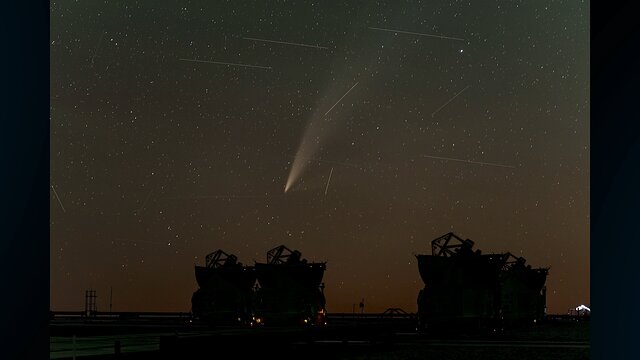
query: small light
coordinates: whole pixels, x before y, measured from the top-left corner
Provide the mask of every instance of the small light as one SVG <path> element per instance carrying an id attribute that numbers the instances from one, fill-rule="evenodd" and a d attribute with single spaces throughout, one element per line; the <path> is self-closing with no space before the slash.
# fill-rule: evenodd
<path id="1" fill-rule="evenodd" d="M 589 312 L 591 311 L 590 308 L 584 305 L 581 305 L 575 308 L 576 311 L 581 311 L 585 310 Z"/>

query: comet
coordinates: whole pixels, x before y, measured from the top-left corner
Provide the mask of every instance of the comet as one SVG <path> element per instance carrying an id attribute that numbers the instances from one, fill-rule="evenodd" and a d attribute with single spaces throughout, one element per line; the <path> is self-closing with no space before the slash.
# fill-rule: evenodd
<path id="1" fill-rule="evenodd" d="M 287 181 L 284 188 L 284 193 L 286 193 L 300 177 L 305 168 L 308 161 L 316 153 L 324 134 L 324 129 L 321 121 L 310 121 L 306 129 L 299 147 L 294 159 Z M 321 116 L 319 120 L 324 119 L 349 93 L 360 83 L 357 82 L 348 90 Z"/>

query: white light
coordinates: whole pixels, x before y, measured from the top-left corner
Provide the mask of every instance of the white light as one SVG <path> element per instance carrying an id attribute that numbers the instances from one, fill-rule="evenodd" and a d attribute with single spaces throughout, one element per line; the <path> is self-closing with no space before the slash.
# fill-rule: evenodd
<path id="1" fill-rule="evenodd" d="M 590 308 L 584 305 L 581 305 L 575 308 L 576 311 L 581 311 L 585 310 L 589 312 L 591 311 Z"/>

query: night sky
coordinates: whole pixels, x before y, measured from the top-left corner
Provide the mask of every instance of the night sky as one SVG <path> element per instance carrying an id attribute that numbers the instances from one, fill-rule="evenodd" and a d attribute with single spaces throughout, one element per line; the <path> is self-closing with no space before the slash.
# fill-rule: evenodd
<path id="1" fill-rule="evenodd" d="M 50 116 L 51 141 L 50 242 L 52 310 L 83 310 L 85 289 L 97 289 L 98 310 L 108 311 L 109 289 L 113 288 L 113 311 L 189 311 L 191 295 L 196 289 L 193 264 L 203 265 L 205 255 L 220 248 L 236 255 L 245 264 L 266 260 L 266 252 L 281 243 L 298 250 L 310 261 L 327 261 L 325 293 L 329 312 L 349 311 L 364 298 L 366 311 L 380 311 L 393 306 L 416 312 L 418 290 L 423 287 L 414 254 L 430 252 L 430 240 L 449 232 L 474 240 L 483 253 L 510 251 L 535 267 L 549 267 L 547 304 L 550 313 L 564 313 L 571 307 L 589 303 L 589 3 L 582 1 L 348 1 L 297 2 L 273 1 L 51 1 Z M 299 176 L 287 192 L 283 191 L 297 158 Z"/>

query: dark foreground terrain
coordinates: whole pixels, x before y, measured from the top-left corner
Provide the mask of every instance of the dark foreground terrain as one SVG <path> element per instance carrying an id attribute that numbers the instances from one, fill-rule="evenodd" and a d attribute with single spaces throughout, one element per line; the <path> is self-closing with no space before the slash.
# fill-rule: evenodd
<path id="1" fill-rule="evenodd" d="M 410 323 L 394 322 L 384 323 L 349 321 L 337 322 L 321 327 L 262 327 L 258 328 L 224 327 L 213 328 L 196 324 L 181 325 L 171 324 L 123 324 L 51 323 L 50 359 L 92 359 L 178 359 L 229 358 L 243 359 L 253 357 L 287 359 L 512 359 L 524 360 L 545 359 L 589 359 L 589 321 L 561 320 L 536 324 L 531 327 L 487 334 L 464 334 L 459 332 L 446 335 L 434 333 L 418 334 Z"/>

